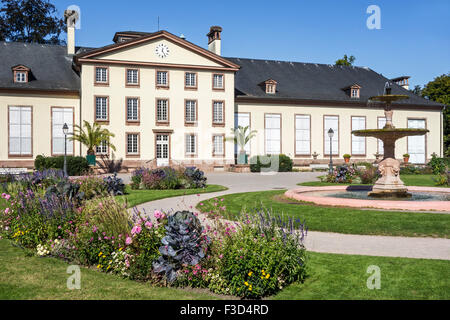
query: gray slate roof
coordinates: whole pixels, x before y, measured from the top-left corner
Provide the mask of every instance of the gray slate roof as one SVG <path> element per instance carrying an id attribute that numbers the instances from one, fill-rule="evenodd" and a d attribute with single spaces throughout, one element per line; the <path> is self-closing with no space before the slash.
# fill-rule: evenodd
<path id="1" fill-rule="evenodd" d="M 239 58 L 225 58 L 241 66 L 235 77 L 236 97 L 242 97 L 276 99 L 288 99 L 348 102 L 352 101 L 367 102 L 368 98 L 372 96 L 383 94 L 385 84 L 388 79 L 367 67 L 341 66 L 322 64 L 293 62 Z M 400 104 L 408 104 L 428 106 L 443 106 L 440 104 L 420 97 L 398 85 L 392 82 L 392 93 L 408 95 L 410 99 L 400 100 Z M 259 85 L 267 79 L 277 80 L 277 94 L 266 94 L 264 86 Z M 350 97 L 343 89 L 354 84 L 361 86 L 359 99 Z"/>
<path id="2" fill-rule="evenodd" d="M 67 50 L 66 46 L 23 43 L 17 42 L 0 42 L 0 88 L 17 89 L 61 90 L 68 91 L 79 91 L 80 87 L 80 80 L 79 76 L 72 68 L 72 57 L 66 54 Z M 28 83 L 14 83 L 11 67 L 21 64 L 31 68 L 31 76 Z"/>

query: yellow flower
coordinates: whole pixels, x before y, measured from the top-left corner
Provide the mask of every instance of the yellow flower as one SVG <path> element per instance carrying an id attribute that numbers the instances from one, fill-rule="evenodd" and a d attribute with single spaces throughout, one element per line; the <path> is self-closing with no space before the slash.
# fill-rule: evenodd
<path id="1" fill-rule="evenodd" d="M 249 291 L 252 291 L 252 287 L 249 287 Z"/>
<path id="2" fill-rule="evenodd" d="M 123 248 L 119 248 L 119 251 L 122 251 Z"/>
<path id="3" fill-rule="evenodd" d="M 247 287 L 249 285 L 248 282 L 244 282 L 244 283 Z"/>
<path id="4" fill-rule="evenodd" d="M 252 274 L 254 273 L 250 272 L 249 271 L 248 276 L 252 276 Z"/>
<path id="5" fill-rule="evenodd" d="M 102 255 L 102 252 L 101 252 L 97 255 L 100 256 Z"/>
<path id="6" fill-rule="evenodd" d="M 97 269 L 101 268 L 101 265 L 99 265 L 101 264 L 97 265 Z"/>
<path id="7" fill-rule="evenodd" d="M 264 276 L 261 276 L 261 279 L 264 279 Z"/>
<path id="8" fill-rule="evenodd" d="M 266 277 L 267 280 L 270 276 L 270 274 L 267 274 Z"/>

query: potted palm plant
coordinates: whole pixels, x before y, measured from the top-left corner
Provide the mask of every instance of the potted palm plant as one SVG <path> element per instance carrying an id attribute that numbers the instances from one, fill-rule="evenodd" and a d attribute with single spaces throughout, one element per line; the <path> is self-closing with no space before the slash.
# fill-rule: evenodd
<path id="1" fill-rule="evenodd" d="M 100 124 L 94 123 L 91 127 L 90 123 L 84 120 L 83 125 L 84 129 L 78 125 L 74 125 L 74 134 L 68 138 L 72 141 L 77 141 L 81 143 L 87 147 L 87 154 L 86 159 L 90 165 L 95 165 L 96 163 L 95 147 L 101 145 L 102 141 L 106 141 L 111 149 L 115 151 L 116 149 L 114 145 L 110 142 L 110 138 L 116 136 L 106 128 L 102 128 Z"/>
<path id="2" fill-rule="evenodd" d="M 255 136 L 257 131 L 256 130 L 250 131 L 249 126 L 241 127 L 243 126 L 238 126 L 237 128 L 231 129 L 232 131 L 233 137 L 229 138 L 228 139 L 228 140 L 232 140 L 238 145 L 239 151 L 237 159 L 237 164 L 247 164 L 248 160 L 247 159 L 248 155 L 246 154 L 245 147 L 250 140 Z"/>

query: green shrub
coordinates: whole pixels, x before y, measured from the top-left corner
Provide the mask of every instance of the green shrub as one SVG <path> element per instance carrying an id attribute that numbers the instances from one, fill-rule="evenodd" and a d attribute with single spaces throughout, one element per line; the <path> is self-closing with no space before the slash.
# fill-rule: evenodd
<path id="1" fill-rule="evenodd" d="M 432 171 L 435 175 L 441 174 L 445 173 L 447 169 L 450 165 L 450 158 L 439 158 L 434 152 L 430 161 L 427 165 Z"/>
<path id="2" fill-rule="evenodd" d="M 89 170 L 89 165 L 86 158 L 77 156 L 67 156 L 67 172 L 69 176 L 80 176 L 86 174 Z M 46 169 L 63 169 L 64 165 L 64 156 L 46 157 L 42 155 L 38 155 L 35 160 L 35 169 L 40 171 Z"/>
<path id="3" fill-rule="evenodd" d="M 376 182 L 380 176 L 380 174 L 376 167 L 371 166 L 373 167 L 369 167 L 363 170 L 359 170 L 358 173 L 359 176 L 362 184 L 372 184 Z"/>
<path id="4" fill-rule="evenodd" d="M 80 192 L 84 192 L 85 199 L 89 200 L 95 197 L 99 197 L 103 196 L 107 194 L 107 186 L 105 182 L 102 178 L 94 176 L 87 176 L 79 178 L 75 181 L 80 184 Z"/>
<path id="5" fill-rule="evenodd" d="M 255 156 L 250 159 L 250 168 L 251 172 L 261 172 L 261 168 L 270 169 L 269 171 L 287 172 L 291 172 L 293 167 L 293 161 L 289 156 L 282 154 L 277 155 L 273 155 Z"/>
<path id="6" fill-rule="evenodd" d="M 400 174 L 432 174 L 432 169 L 428 166 L 422 166 L 406 165 L 408 166 L 401 167 L 400 170 Z"/>

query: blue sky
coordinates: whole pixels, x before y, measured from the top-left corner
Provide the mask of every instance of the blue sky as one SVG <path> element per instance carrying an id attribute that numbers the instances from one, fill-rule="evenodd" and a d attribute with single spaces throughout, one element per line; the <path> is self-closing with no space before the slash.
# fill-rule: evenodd
<path id="1" fill-rule="evenodd" d="M 222 56 L 322 63 L 333 63 L 345 54 L 356 56 L 355 66 L 367 66 L 389 78 L 404 75 L 411 76 L 410 85 L 423 85 L 437 76 L 450 71 L 450 1 L 446 0 L 385 0 L 326 0 L 268 1 L 264 0 L 216 1 L 195 0 L 191 1 L 149 0 L 145 1 L 63 0 L 52 0 L 61 15 L 67 6 L 74 4 L 81 8 L 81 29 L 76 32 L 76 45 L 97 47 L 112 43 L 112 37 L 116 31 L 131 30 L 152 32 L 157 30 L 158 15 L 160 19 L 160 28 L 177 35 L 184 34 L 188 40 L 202 47 L 207 47 L 207 33 L 211 25 L 222 26 Z M 368 5 L 378 5 L 381 10 L 381 30 L 369 30 L 365 23 L 369 16 L 366 12 Z"/>

